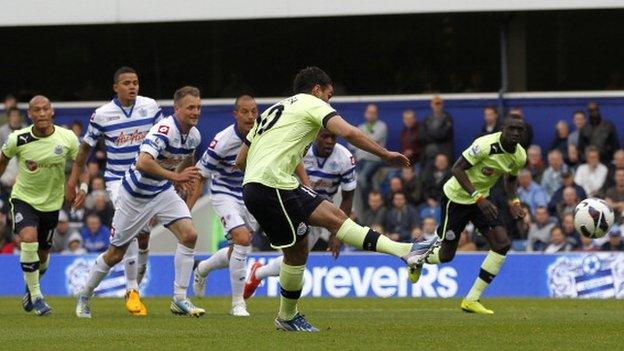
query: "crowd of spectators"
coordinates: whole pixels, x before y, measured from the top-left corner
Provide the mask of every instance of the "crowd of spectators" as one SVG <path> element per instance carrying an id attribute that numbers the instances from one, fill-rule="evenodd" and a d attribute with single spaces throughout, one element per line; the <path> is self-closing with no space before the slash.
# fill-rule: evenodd
<path id="1" fill-rule="evenodd" d="M 59 213 L 58 225 L 54 231 L 51 252 L 61 254 L 75 254 L 104 252 L 108 247 L 111 225 L 114 211 L 113 206 L 105 189 L 103 174 L 105 162 L 104 144 L 99 144 L 88 163 L 88 169 L 91 175 L 90 190 L 85 202 L 84 208 L 74 209 L 69 206 L 65 205 Z M 19 237 L 13 234 L 11 220 L 9 199 L 11 190 L 17 176 L 17 161 L 14 157 L 9 163 L 5 172 L 0 178 L 0 254 L 12 254 L 18 251 L 19 246 Z M 11 132 L 26 127 L 28 121 L 23 112 L 18 108 L 16 99 L 9 95 L 4 100 L 4 113 L 0 115 L 0 144 L 4 144 Z M 83 137 L 84 127 L 80 121 L 75 121 L 69 126 L 64 126 L 73 130 L 80 139 Z M 70 172 L 71 165 L 65 171 Z"/>
<path id="2" fill-rule="evenodd" d="M 619 250 L 623 248 L 621 237 L 624 230 L 622 215 L 624 208 L 624 150 L 620 148 L 616 130 L 612 122 L 602 117 L 599 106 L 590 102 L 585 110 L 574 111 L 571 127 L 566 120 L 559 120 L 554 127 L 555 133 L 546 150 L 533 143 L 533 127 L 525 121 L 525 134 L 520 144 L 527 150 L 527 165 L 518 174 L 518 194 L 527 215 L 521 220 L 504 219 L 515 251 L 559 252 L 577 250 Z M 358 166 L 359 196 L 361 203 L 355 205 L 354 217 L 361 224 L 376 228 L 392 239 L 406 242 L 431 238 L 441 219 L 440 200 L 444 183 L 452 176 L 451 169 L 454 160 L 453 131 L 453 117 L 444 108 L 444 101 L 436 96 L 430 102 L 431 111 L 420 120 L 413 110 L 405 110 L 402 115 L 403 127 L 399 135 L 401 152 L 411 159 L 413 167 L 397 170 L 383 165 L 377 160 L 373 168 L 365 158 L 365 164 Z M 584 238 L 575 231 L 573 221 L 576 204 L 588 197 L 603 197 L 615 211 L 616 223 L 606 237 L 596 239 Z M 483 110 L 483 125 L 476 137 L 501 131 L 502 119 L 498 109 L 487 105 Z M 461 235 L 459 249 L 469 251 L 487 249 L 487 242 L 470 224 Z M 377 130 L 374 139 L 384 146 L 389 137 L 375 104 L 366 107 L 365 122 L 359 128 L 370 131 L 370 111 L 374 111 L 374 124 L 383 126 Z M 508 201 L 501 182 L 492 189 L 491 196 L 501 211 L 508 211 Z M 524 117 L 523 109 L 515 107 L 508 112 Z M 359 164 L 362 152 L 355 152 Z"/>

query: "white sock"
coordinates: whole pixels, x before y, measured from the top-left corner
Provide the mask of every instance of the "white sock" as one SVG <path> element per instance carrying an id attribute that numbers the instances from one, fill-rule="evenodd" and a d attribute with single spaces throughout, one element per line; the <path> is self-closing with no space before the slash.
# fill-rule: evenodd
<path id="1" fill-rule="evenodd" d="M 124 270 L 126 281 L 126 291 L 134 290 L 138 290 L 138 282 L 137 278 L 138 274 L 138 242 L 136 238 L 129 243 L 128 247 L 124 256 Z"/>
<path id="2" fill-rule="evenodd" d="M 198 264 L 197 271 L 202 277 L 206 277 L 211 270 L 220 269 L 228 267 L 229 261 L 228 255 L 229 247 L 224 247 L 215 253 L 207 259 L 202 261 Z"/>
<path id="3" fill-rule="evenodd" d="M 138 256 L 138 270 L 137 283 L 140 285 L 144 277 L 146 271 L 147 261 L 148 261 L 149 249 L 144 249 L 146 250 L 139 249 Z"/>
<path id="4" fill-rule="evenodd" d="M 232 294 L 232 304 L 244 303 L 243 293 L 244 291 L 246 271 L 246 261 L 248 253 L 251 251 L 251 246 L 245 246 L 234 244 L 229 262 L 229 269 Z"/>
<path id="5" fill-rule="evenodd" d="M 92 296 L 95 289 L 107 275 L 111 269 L 104 260 L 104 252 L 97 257 L 97 258 L 91 270 L 86 284 L 83 289 L 82 293 L 88 296 Z"/>
<path id="6" fill-rule="evenodd" d="M 174 294 L 174 300 L 179 301 L 187 298 L 187 292 L 194 262 L 194 249 L 189 248 L 179 243 L 177 245 L 174 260 L 175 271 Z"/>
<path id="7" fill-rule="evenodd" d="M 283 255 L 282 255 L 269 262 L 269 263 L 257 269 L 255 273 L 257 279 L 262 280 L 268 277 L 273 276 L 279 276 L 280 271 L 283 260 Z"/>

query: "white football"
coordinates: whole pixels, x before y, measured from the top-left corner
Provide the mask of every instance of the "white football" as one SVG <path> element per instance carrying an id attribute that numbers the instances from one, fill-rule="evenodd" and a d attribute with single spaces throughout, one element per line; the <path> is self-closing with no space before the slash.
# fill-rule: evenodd
<path id="1" fill-rule="evenodd" d="M 613 211 L 604 200 L 596 198 L 589 198 L 580 202 L 575 209 L 574 222 L 576 230 L 584 236 L 591 238 L 600 238 L 607 234 L 614 222 L 614 213 Z"/>

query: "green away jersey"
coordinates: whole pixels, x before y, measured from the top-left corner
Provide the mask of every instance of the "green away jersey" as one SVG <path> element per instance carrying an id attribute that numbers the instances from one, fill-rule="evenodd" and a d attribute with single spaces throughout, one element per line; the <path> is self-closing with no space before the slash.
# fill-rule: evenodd
<path id="1" fill-rule="evenodd" d="M 16 198 L 29 204 L 36 209 L 43 212 L 55 211 L 61 209 L 64 196 L 65 174 L 65 167 L 67 159 L 75 160 L 79 147 L 78 139 L 72 131 L 55 125 L 53 134 L 43 138 L 36 137 L 32 132 L 32 126 L 11 133 L 2 148 L 3 153 L 7 158 L 17 157 L 18 165 L 18 174 L 16 182 L 12 190 L 11 198 Z"/>
<path id="2" fill-rule="evenodd" d="M 517 175 L 518 171 L 525 166 L 527 156 L 523 147 L 518 144 L 514 153 L 509 153 L 504 150 L 501 144 L 500 140 L 502 132 L 498 132 L 477 138 L 470 147 L 463 152 L 462 156 L 473 166 L 466 171 L 468 178 L 478 192 L 488 197 L 491 188 L 503 174 Z M 475 200 L 463 189 L 454 176 L 446 182 L 443 189 L 447 198 L 456 203 L 463 204 L 474 204 Z"/>
<path id="3" fill-rule="evenodd" d="M 298 188 L 299 183 L 293 175 L 296 167 L 305 155 L 309 147 L 314 140 L 320 128 L 325 124 L 328 119 L 337 114 L 335 110 L 327 103 L 313 95 L 301 93 L 283 100 L 272 106 L 260 115 L 246 138 L 246 142 L 249 147 L 243 184 L 254 182 L 270 187 L 287 190 Z"/>

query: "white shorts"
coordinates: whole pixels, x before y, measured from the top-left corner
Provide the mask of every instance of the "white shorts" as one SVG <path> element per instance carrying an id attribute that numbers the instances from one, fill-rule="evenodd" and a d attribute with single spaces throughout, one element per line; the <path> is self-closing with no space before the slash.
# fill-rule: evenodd
<path id="1" fill-rule="evenodd" d="M 140 199 L 132 197 L 122 186 L 118 192 L 118 197 L 119 205 L 116 210 L 113 219 L 110 244 L 117 247 L 125 246 L 142 231 L 145 226 L 149 224 L 153 217 L 166 227 L 178 220 L 186 218 L 191 219 L 191 214 L 186 204 L 175 191 L 172 186 L 151 199 Z"/>
<path id="2" fill-rule="evenodd" d="M 120 180 L 118 181 L 110 181 L 106 183 L 106 189 L 113 206 L 116 210 L 119 206 L 119 190 L 122 186 L 121 185 L 122 181 Z M 147 234 L 149 235 L 152 229 L 152 221 L 148 222 L 141 230 L 141 234 Z"/>
<path id="3" fill-rule="evenodd" d="M 119 181 L 112 181 L 106 182 L 106 189 L 110 199 L 115 209 L 118 207 L 118 196 L 119 190 L 121 186 L 121 180 L 117 180 Z"/>
<path id="4" fill-rule="evenodd" d="M 311 226 L 309 227 L 308 240 L 308 247 L 311 252 L 312 249 L 316 244 L 319 239 L 322 238 L 325 240 L 329 240 L 330 233 L 327 229 L 320 227 L 316 227 Z"/>
<path id="5" fill-rule="evenodd" d="M 245 226 L 253 233 L 258 227 L 258 223 L 248 210 L 243 203 L 230 196 L 219 194 L 214 194 L 210 196 L 211 203 L 215 212 L 220 219 L 224 229 L 228 243 L 231 243 L 230 231 L 241 226 Z"/>

